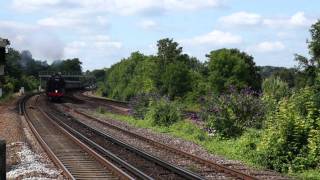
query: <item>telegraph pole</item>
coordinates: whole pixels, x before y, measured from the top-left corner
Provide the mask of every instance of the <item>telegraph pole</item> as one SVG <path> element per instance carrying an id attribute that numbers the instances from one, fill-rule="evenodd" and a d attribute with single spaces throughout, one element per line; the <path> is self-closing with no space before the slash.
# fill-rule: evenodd
<path id="1" fill-rule="evenodd" d="M 4 39 L 0 37 L 0 97 L 2 97 L 3 91 L 3 89 L 2 89 L 5 82 L 4 83 L 4 79 L 5 71 L 4 70 L 6 62 L 5 56 L 6 52 L 6 47 L 11 44 L 10 43 L 8 39 Z"/>

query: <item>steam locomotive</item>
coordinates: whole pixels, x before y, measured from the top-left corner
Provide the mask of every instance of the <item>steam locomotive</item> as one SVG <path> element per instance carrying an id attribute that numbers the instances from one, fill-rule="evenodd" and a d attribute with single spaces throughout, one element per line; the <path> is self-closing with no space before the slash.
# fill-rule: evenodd
<path id="1" fill-rule="evenodd" d="M 49 100 L 53 100 L 53 101 L 57 100 L 61 100 L 65 93 L 65 83 L 64 78 L 60 75 L 62 74 L 54 74 L 56 75 L 52 75 L 47 82 L 46 89 L 46 93 L 49 99 Z"/>

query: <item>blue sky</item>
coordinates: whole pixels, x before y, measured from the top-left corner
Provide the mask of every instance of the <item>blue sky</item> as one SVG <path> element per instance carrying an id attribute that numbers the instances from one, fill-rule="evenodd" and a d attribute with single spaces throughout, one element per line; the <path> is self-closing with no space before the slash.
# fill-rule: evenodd
<path id="1" fill-rule="evenodd" d="M 295 63 L 293 59 L 295 53 L 308 55 L 306 40 L 309 36 L 310 25 L 320 18 L 320 3 L 316 0 L 14 0 L 10 1 L 0 0 L 0 37 L 10 39 L 13 48 L 20 50 L 30 50 L 35 58 L 52 62 L 53 60 L 77 57 L 81 59 L 84 69 L 93 69 L 107 67 L 130 55 L 134 51 L 139 51 L 146 54 L 156 54 L 156 43 L 159 39 L 168 37 L 174 39 L 184 48 L 184 52 L 205 62 L 205 55 L 212 50 L 223 48 L 237 48 L 254 56 L 257 65 L 267 65 L 293 67 Z"/>

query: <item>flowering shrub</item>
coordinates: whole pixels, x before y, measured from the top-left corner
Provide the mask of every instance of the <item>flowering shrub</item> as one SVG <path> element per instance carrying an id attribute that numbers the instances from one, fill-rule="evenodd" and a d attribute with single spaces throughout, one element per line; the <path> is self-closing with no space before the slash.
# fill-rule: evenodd
<path id="1" fill-rule="evenodd" d="M 224 137 L 235 137 L 241 135 L 246 128 L 251 127 L 260 128 L 265 114 L 264 109 L 264 105 L 260 98 L 260 94 L 257 93 L 249 88 L 244 89 L 239 92 L 231 87 L 229 90 L 228 94 L 224 94 L 219 96 L 209 96 L 204 103 L 202 110 L 202 119 L 206 122 L 208 129 L 216 132 Z"/>

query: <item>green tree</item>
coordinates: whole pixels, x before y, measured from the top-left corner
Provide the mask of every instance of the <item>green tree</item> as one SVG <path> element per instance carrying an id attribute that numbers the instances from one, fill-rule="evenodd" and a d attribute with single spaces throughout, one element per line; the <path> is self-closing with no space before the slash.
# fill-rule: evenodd
<path id="1" fill-rule="evenodd" d="M 186 65 L 182 63 L 177 63 L 175 64 L 171 64 L 167 66 L 166 70 L 163 75 L 163 83 L 164 87 L 163 88 L 165 92 L 169 97 L 170 99 L 174 99 L 176 97 L 183 97 L 187 92 L 191 90 L 191 79 L 189 71 Z"/>
<path id="2" fill-rule="evenodd" d="M 319 66 L 320 56 L 320 21 L 319 19 L 316 23 L 311 26 L 310 32 L 311 36 L 311 40 L 309 42 L 308 40 L 308 45 L 310 53 L 312 56 L 312 57 L 317 63 Z"/>
<path id="3" fill-rule="evenodd" d="M 133 96 L 138 93 L 147 93 L 155 90 L 153 79 L 152 77 L 154 72 L 154 58 L 146 56 L 138 52 L 133 52 L 131 56 L 127 58 L 120 61 L 120 62 L 113 65 L 107 70 L 106 75 L 106 93 L 110 97 L 122 100 L 129 100 Z"/>
<path id="4" fill-rule="evenodd" d="M 218 49 L 220 50 L 211 51 L 209 55 L 206 56 L 209 58 L 208 68 L 209 70 L 209 80 L 213 91 L 217 93 L 221 93 L 231 86 L 235 86 L 238 89 L 242 89 L 246 87 L 250 87 L 256 90 L 260 90 L 261 86 L 261 78 L 258 72 L 258 68 L 256 67 L 252 57 L 244 52 L 241 52 L 237 49 Z"/>
<path id="5" fill-rule="evenodd" d="M 81 73 L 82 71 L 82 65 L 81 67 L 82 62 L 77 58 L 72 58 L 74 59 L 68 59 L 63 61 L 62 65 L 62 69 L 60 70 L 67 72 L 74 72 Z"/>
<path id="6" fill-rule="evenodd" d="M 13 49 L 14 48 L 9 48 L 8 53 L 6 57 L 6 66 L 5 71 L 6 69 L 6 74 L 7 74 L 11 77 L 18 79 L 20 78 L 22 74 L 21 57 L 20 52 Z"/>
<path id="7" fill-rule="evenodd" d="M 320 20 L 319 20 L 314 24 L 312 25 L 310 31 L 309 29 L 311 36 L 311 40 L 307 40 L 309 51 L 310 56 L 311 54 L 311 58 L 309 60 L 308 58 L 298 54 L 295 55 L 295 59 L 298 63 L 299 79 L 299 85 L 301 84 L 302 87 L 307 86 L 311 86 L 315 85 L 315 83 L 319 84 L 320 79 L 319 75 L 320 61 Z"/>
<path id="8" fill-rule="evenodd" d="M 297 70 L 301 73 L 298 73 L 300 80 L 299 78 L 299 82 L 296 83 L 300 85 L 300 87 L 310 86 L 313 86 L 315 82 L 317 74 L 317 70 L 318 66 L 314 58 L 309 59 L 301 55 L 297 54 L 295 54 L 295 61 L 299 62 L 298 63 L 298 65 Z"/>
<path id="9" fill-rule="evenodd" d="M 94 76 L 96 78 L 97 82 L 104 82 L 104 81 L 106 77 L 106 70 L 104 69 L 95 69 L 97 70 L 93 70 L 93 71 L 88 74 L 90 74 Z"/>
<path id="10" fill-rule="evenodd" d="M 297 72 L 295 68 L 276 67 L 273 66 L 259 66 L 259 74 L 260 74 L 262 79 L 264 79 L 268 78 L 272 76 L 276 76 L 280 78 L 281 80 L 286 82 L 287 84 L 288 82 L 289 87 L 292 88 L 295 86 L 295 79 Z"/>
<path id="11" fill-rule="evenodd" d="M 157 54 L 158 60 L 157 62 L 161 71 L 164 71 L 164 69 L 167 64 L 174 63 L 179 59 L 183 59 L 184 58 L 179 58 L 181 55 L 182 51 L 182 47 L 181 46 L 180 48 L 178 43 L 173 41 L 173 39 L 165 38 L 166 39 L 162 39 L 157 42 L 158 51 Z"/>
<path id="12" fill-rule="evenodd" d="M 183 97 L 187 92 L 191 90 L 192 85 L 191 84 L 190 70 L 195 69 L 201 69 L 201 63 L 195 58 L 191 58 L 186 54 L 182 54 L 182 47 L 180 47 L 178 43 L 173 41 L 173 39 L 166 38 L 158 41 L 157 45 L 158 47 L 158 51 L 155 60 L 157 68 L 153 77 L 157 88 L 158 88 L 161 95 L 168 95 L 172 100 L 176 97 Z"/>
<path id="13" fill-rule="evenodd" d="M 52 71 L 59 72 L 57 71 L 63 72 L 67 72 L 82 73 L 82 63 L 78 58 L 75 58 L 71 59 L 54 61 L 51 65 L 49 69 L 51 71 Z"/>
<path id="14" fill-rule="evenodd" d="M 295 78 L 297 73 L 295 69 L 293 68 L 284 68 L 277 71 L 272 75 L 279 77 L 282 81 L 283 81 L 287 83 L 290 88 L 293 88 L 295 85 Z"/>

